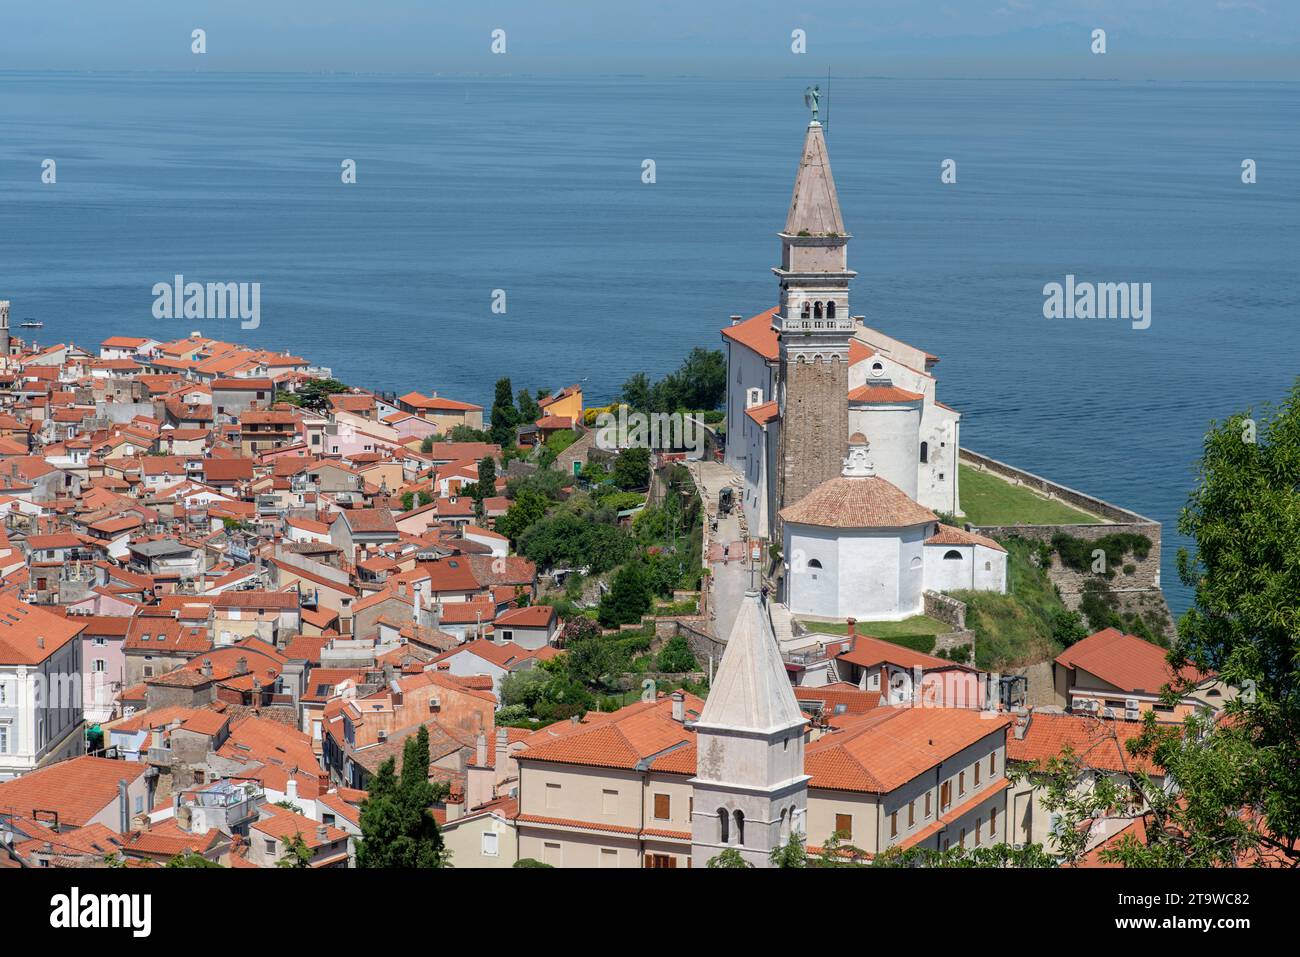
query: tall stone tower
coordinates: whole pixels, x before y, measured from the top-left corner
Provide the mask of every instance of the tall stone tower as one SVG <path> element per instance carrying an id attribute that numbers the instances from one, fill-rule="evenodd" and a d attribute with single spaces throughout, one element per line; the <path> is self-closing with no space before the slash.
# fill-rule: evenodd
<path id="1" fill-rule="evenodd" d="M 822 482 L 840 475 L 848 438 L 847 386 L 849 342 L 856 327 L 849 311 L 849 283 L 857 274 L 847 268 L 847 245 L 850 237 L 843 224 L 821 124 L 814 118 L 808 127 L 785 228 L 779 235 L 782 243 L 782 265 L 772 268 L 780 283 L 779 309 L 772 322 L 779 341 L 778 394 L 780 417 L 774 515 L 800 499 Z"/>
<path id="2" fill-rule="evenodd" d="M 0 357 L 8 357 L 10 352 L 10 339 L 9 320 L 10 302 L 6 300 L 0 302 Z"/>
<path id="3" fill-rule="evenodd" d="M 700 867 L 730 847 L 755 867 L 769 867 L 771 850 L 789 839 L 791 832 L 806 834 L 807 780 L 803 770 L 805 723 L 784 666 L 766 607 L 753 590 L 746 594 L 703 709 L 696 724 L 697 772 L 692 781 L 692 867 Z"/>

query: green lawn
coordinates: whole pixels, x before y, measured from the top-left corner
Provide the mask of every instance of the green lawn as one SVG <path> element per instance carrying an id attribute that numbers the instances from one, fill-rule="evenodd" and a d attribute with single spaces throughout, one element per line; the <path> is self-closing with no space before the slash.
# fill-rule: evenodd
<path id="1" fill-rule="evenodd" d="M 1015 486 L 992 474 L 964 465 L 959 465 L 959 494 L 966 521 L 976 525 L 1053 524 L 1093 524 L 1099 522 L 1097 518 L 1058 501 L 1048 499 L 1024 486 Z"/>
<path id="2" fill-rule="evenodd" d="M 921 614 L 901 621 L 873 622 L 858 622 L 855 627 L 856 633 L 875 637 L 928 654 L 933 650 L 935 636 L 949 632 L 953 629 L 945 623 Z M 847 634 L 847 623 L 835 622 L 802 620 L 802 624 L 810 631 L 834 634 Z"/>

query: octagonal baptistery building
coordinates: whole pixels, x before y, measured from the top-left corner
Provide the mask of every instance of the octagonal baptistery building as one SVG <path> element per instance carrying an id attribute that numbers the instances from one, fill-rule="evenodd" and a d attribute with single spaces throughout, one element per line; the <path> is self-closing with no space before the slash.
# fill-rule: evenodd
<path id="1" fill-rule="evenodd" d="M 869 456 L 869 443 L 859 432 L 851 437 L 841 476 L 821 483 L 802 499 L 783 510 L 784 599 L 792 614 L 842 619 L 850 617 L 868 621 L 901 620 L 924 612 L 926 540 L 939 530 L 939 518 L 890 481 L 876 474 Z"/>

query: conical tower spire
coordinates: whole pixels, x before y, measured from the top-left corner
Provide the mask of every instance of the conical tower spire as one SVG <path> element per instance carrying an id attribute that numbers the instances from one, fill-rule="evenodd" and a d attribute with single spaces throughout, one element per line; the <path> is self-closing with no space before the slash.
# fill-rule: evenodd
<path id="1" fill-rule="evenodd" d="M 823 128 L 815 119 L 808 127 L 784 231 L 788 235 L 806 234 L 816 236 L 834 235 L 841 236 L 846 234 L 825 143 Z"/>
<path id="2" fill-rule="evenodd" d="M 757 591 L 747 592 L 727 641 L 723 656 L 696 727 L 764 733 L 802 727 L 805 722 L 796 699 L 765 608 L 760 604 Z"/>

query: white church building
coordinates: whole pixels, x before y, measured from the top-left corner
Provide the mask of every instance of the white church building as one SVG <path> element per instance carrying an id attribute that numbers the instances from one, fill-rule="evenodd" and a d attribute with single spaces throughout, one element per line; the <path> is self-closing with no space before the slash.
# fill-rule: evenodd
<path id="1" fill-rule="evenodd" d="M 782 304 L 745 320 L 737 314 L 722 332 L 728 367 L 725 463 L 743 477 L 742 505 L 751 537 L 781 541 L 780 596 L 794 615 L 897 621 L 923 612 L 925 590 L 1006 590 L 1006 552 L 994 541 L 941 523 L 938 513 L 962 516 L 959 493 L 960 414 L 937 400 L 934 371 L 939 358 L 866 326 L 860 315 L 848 322 L 848 283 L 857 275 L 845 266 L 849 235 L 842 220 L 823 131 L 815 116 L 808 128 L 784 230 L 782 266 L 775 268 Z M 816 338 L 826 359 L 820 377 L 784 380 L 803 347 L 800 336 Z M 843 474 L 828 479 L 847 448 Z M 781 315 L 782 308 L 798 316 L 796 323 Z"/>
<path id="2" fill-rule="evenodd" d="M 874 470 L 867 441 L 859 433 L 850 438 L 849 453 L 841 476 L 818 485 L 810 494 L 782 511 L 785 603 L 793 615 L 872 621 L 900 620 L 924 613 L 924 592 L 966 589 L 1006 591 L 1006 552 L 996 541 L 941 523 L 936 515 Z"/>

